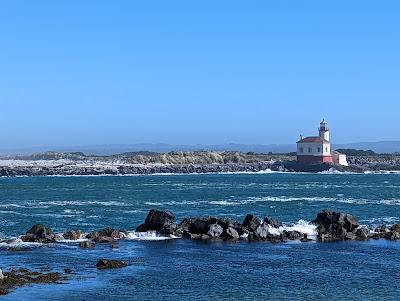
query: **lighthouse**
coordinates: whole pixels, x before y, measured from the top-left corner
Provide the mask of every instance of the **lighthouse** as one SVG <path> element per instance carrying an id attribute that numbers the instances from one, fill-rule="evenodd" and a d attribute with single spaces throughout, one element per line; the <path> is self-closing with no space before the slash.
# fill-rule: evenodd
<path id="1" fill-rule="evenodd" d="M 319 136 L 324 140 L 329 142 L 330 140 L 330 135 L 328 125 L 324 118 L 323 120 L 320 124 L 319 132 Z"/>
<path id="2" fill-rule="evenodd" d="M 331 151 L 330 134 L 328 124 L 325 119 L 323 119 L 318 130 L 319 132 L 319 136 L 313 136 L 304 138 L 301 134 L 300 139 L 297 143 L 297 162 L 304 164 L 315 164 L 328 163 L 342 165 L 348 165 L 346 155 L 338 153 L 337 151 Z"/>

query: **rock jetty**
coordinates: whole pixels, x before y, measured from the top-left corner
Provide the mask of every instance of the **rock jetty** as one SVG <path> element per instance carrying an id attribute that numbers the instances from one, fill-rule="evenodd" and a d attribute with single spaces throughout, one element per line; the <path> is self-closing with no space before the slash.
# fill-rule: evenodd
<path id="1" fill-rule="evenodd" d="M 315 219 L 310 224 L 316 229 L 312 234 L 295 230 L 291 226 L 285 225 L 278 220 L 268 216 L 263 218 L 250 214 L 246 215 L 242 222 L 230 218 L 206 217 L 187 217 L 177 224 L 175 215 L 170 211 L 151 209 L 143 223 L 136 228 L 136 233 L 156 232 L 159 236 L 197 240 L 213 240 L 236 241 L 240 240 L 255 241 L 283 242 L 293 240 L 297 240 L 305 242 L 309 241 L 312 237 L 321 242 L 327 242 L 347 240 L 358 240 L 379 239 L 400 240 L 400 224 L 388 226 L 383 224 L 375 229 L 369 229 L 361 227 L 357 219 L 352 214 L 324 210 L 318 213 Z M 86 241 L 81 241 L 78 245 L 82 248 L 94 248 L 97 243 L 112 243 L 130 236 L 128 231 L 114 228 L 106 228 L 99 231 L 90 233 L 85 236 Z M 56 243 L 58 238 L 49 227 L 39 224 L 33 226 L 21 239 L 26 242 L 49 243 Z M 81 235 L 79 230 L 64 232 L 63 239 L 77 240 Z"/>

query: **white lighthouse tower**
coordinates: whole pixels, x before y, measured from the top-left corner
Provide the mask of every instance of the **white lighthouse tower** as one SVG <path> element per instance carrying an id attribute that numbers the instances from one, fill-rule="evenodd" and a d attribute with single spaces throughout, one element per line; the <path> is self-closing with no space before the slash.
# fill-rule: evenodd
<path id="1" fill-rule="evenodd" d="M 324 118 L 323 120 L 320 124 L 319 132 L 319 136 L 323 139 L 328 142 L 330 141 L 330 135 L 328 125 Z"/>

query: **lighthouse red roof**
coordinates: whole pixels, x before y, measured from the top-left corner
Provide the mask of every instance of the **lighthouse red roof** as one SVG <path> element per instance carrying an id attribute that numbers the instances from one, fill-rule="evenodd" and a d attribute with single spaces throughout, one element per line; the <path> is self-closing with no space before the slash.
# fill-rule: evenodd
<path id="1" fill-rule="evenodd" d="M 309 137 L 303 138 L 303 139 L 298 141 L 297 143 L 314 143 L 318 142 L 323 143 L 328 143 L 330 142 L 318 136 L 312 136 L 314 137 Z"/>

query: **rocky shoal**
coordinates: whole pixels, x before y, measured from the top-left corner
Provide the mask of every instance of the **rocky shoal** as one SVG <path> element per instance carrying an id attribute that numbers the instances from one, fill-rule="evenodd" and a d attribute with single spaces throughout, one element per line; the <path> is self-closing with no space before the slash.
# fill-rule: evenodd
<path id="1" fill-rule="evenodd" d="M 290 240 L 310 241 L 309 233 L 291 230 L 276 219 L 269 217 L 262 218 L 249 214 L 240 222 L 230 218 L 206 217 L 187 217 L 177 224 L 175 215 L 171 212 L 151 209 L 144 222 L 136 228 L 136 233 L 142 233 L 155 232 L 159 235 L 165 237 L 199 240 L 256 241 L 284 242 Z M 374 229 L 369 229 L 361 227 L 357 219 L 350 214 L 337 212 L 329 210 L 323 210 L 317 214 L 315 219 L 311 223 L 315 228 L 315 234 L 313 238 L 321 242 L 347 240 L 387 239 L 394 240 L 400 239 L 400 224 L 390 225 L 382 225 Z M 84 239 L 79 246 L 83 248 L 94 248 L 96 243 L 109 243 L 129 237 L 129 231 L 113 228 L 107 228 L 84 235 L 78 230 L 71 230 L 63 233 L 63 239 L 70 240 Z M 36 224 L 20 238 L 23 242 L 56 243 L 60 238 L 46 225 Z"/>

